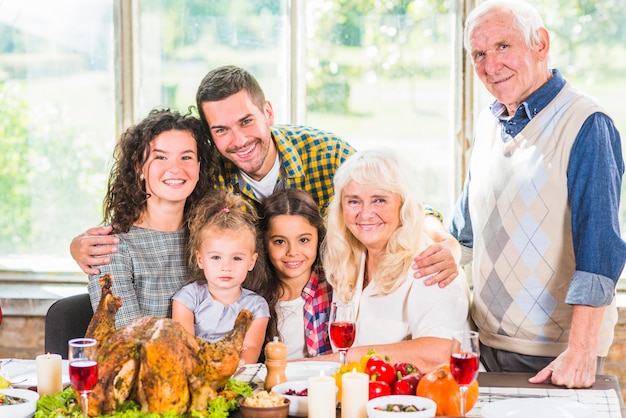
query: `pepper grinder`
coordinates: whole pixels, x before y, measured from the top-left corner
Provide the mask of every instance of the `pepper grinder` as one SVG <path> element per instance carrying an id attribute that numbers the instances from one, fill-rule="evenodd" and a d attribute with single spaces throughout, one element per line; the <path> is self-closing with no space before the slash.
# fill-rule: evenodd
<path id="1" fill-rule="evenodd" d="M 274 336 L 273 341 L 267 343 L 265 347 L 265 356 L 266 360 L 265 362 L 267 373 L 264 384 L 264 388 L 268 391 L 277 384 L 287 381 L 285 373 L 287 362 L 286 358 L 287 356 L 287 348 L 285 344 L 279 340 L 278 336 Z"/>

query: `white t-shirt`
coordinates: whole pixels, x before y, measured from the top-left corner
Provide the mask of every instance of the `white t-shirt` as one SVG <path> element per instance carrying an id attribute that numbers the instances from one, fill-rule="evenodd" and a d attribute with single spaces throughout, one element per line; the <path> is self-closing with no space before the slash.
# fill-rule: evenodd
<path id="1" fill-rule="evenodd" d="M 277 153 L 275 161 L 269 173 L 259 181 L 254 180 L 244 172 L 240 170 L 240 173 L 253 190 L 257 198 L 261 200 L 273 194 L 275 189 L 279 174 L 280 168 L 280 159 Z"/>
<path id="2" fill-rule="evenodd" d="M 381 296 L 377 294 L 376 287 L 372 281 L 361 293 L 364 274 L 365 255 L 361 263 L 356 293 L 353 300 L 358 303 L 356 338 L 353 346 L 394 343 L 421 337 L 434 337 L 452 339 L 452 331 L 465 329 L 468 325 L 469 291 L 463 271 L 459 270 L 459 276 L 450 284 L 443 289 L 436 286 L 426 286 L 423 279 L 414 279 L 412 268 L 406 274 L 402 285 L 391 294 Z"/>
<path id="3" fill-rule="evenodd" d="M 305 358 L 306 354 L 304 322 L 304 306 L 305 302 L 303 298 L 299 297 L 290 301 L 278 301 L 276 306 L 277 320 L 277 325 L 283 341 L 287 347 L 287 360 Z"/>

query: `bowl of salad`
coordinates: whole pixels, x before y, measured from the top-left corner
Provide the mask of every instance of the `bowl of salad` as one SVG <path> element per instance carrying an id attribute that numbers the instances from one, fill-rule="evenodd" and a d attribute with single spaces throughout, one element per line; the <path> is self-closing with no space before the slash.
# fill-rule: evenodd
<path id="1" fill-rule="evenodd" d="M 8 388 L 6 389 L 0 389 L 0 418 L 29 418 L 35 413 L 39 396 L 37 392 L 25 389 L 16 389 Z"/>

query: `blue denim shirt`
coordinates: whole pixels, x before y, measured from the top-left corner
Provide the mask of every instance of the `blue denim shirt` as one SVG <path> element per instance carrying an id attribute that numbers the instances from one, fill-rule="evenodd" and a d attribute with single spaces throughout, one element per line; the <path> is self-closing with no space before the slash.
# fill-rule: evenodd
<path id="1" fill-rule="evenodd" d="M 611 119 L 603 113 L 595 113 L 586 120 L 578 134 L 571 151 L 567 173 L 568 200 L 571 211 L 571 222 L 576 268 L 566 298 L 566 304 L 600 306 L 611 304 L 614 294 L 615 286 L 626 261 L 626 243 L 621 239 L 618 213 L 620 200 L 621 183 L 624 170 L 620 136 Z M 491 105 L 491 111 L 500 121 L 503 131 L 503 140 L 507 142 L 518 134 L 534 116 L 542 110 L 559 92 L 565 84 L 565 80 L 557 69 L 552 69 L 552 78 L 520 105 L 512 117 L 507 116 L 505 105 L 496 101 Z M 463 247 L 473 248 L 473 235 L 468 203 L 468 189 L 471 178 L 471 171 L 467 176 L 463 191 L 457 202 L 449 230 L 459 241 Z"/>

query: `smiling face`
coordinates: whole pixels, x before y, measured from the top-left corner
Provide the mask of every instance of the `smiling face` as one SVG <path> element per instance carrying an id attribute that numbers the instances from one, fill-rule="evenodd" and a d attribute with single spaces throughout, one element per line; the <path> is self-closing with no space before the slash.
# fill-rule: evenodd
<path id="1" fill-rule="evenodd" d="M 184 202 L 194 189 L 199 178 L 200 164 L 198 158 L 196 141 L 189 131 L 172 130 L 163 132 L 155 137 L 150 144 L 150 153 L 141 170 L 145 178 L 146 193 L 150 195 L 150 202 Z"/>
<path id="2" fill-rule="evenodd" d="M 379 253 L 384 251 L 386 245 L 394 231 L 400 227 L 400 210 L 402 206 L 402 200 L 399 194 L 350 181 L 343 189 L 341 195 L 341 202 L 344 222 L 350 231 L 367 249 L 369 253 Z"/>
<path id="3" fill-rule="evenodd" d="M 518 106 L 548 81 L 550 75 L 547 62 L 549 47 L 549 35 L 544 28 L 539 29 L 539 42 L 531 48 L 526 44 L 520 31 L 516 25 L 513 15 L 510 11 L 495 9 L 480 18 L 469 38 L 470 52 L 473 61 L 476 74 L 488 90 L 497 100 L 505 105 L 509 115 L 513 115 Z"/>
<path id="4" fill-rule="evenodd" d="M 196 253 L 198 267 L 203 270 L 210 292 L 231 289 L 240 286 L 254 266 L 258 255 L 255 251 L 255 238 L 252 232 L 244 228 L 236 231 L 227 231 L 211 228 L 205 235 L 200 248 Z"/>
<path id="5" fill-rule="evenodd" d="M 273 109 L 267 100 L 263 109 L 259 109 L 244 89 L 222 100 L 202 102 L 202 108 L 208 124 L 214 144 L 220 153 L 253 179 L 260 180 L 269 172 L 275 160 L 276 150 L 271 135 L 270 127 L 274 122 Z"/>
<path id="6" fill-rule="evenodd" d="M 318 243 L 318 230 L 305 217 L 298 215 L 279 215 L 272 218 L 269 224 L 265 237 L 266 246 L 269 258 L 280 280 L 284 282 L 292 280 L 297 281 L 304 286 L 308 281 L 312 271 L 312 267 L 317 257 Z"/>

